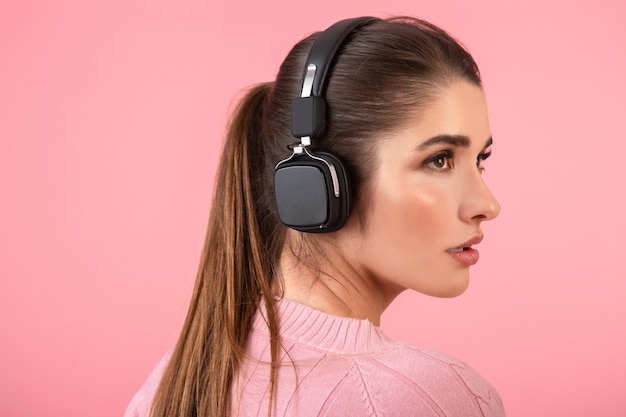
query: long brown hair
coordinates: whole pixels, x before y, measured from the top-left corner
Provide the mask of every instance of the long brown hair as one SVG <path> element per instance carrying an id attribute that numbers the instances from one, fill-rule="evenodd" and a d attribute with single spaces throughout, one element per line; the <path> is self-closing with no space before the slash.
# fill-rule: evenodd
<path id="1" fill-rule="evenodd" d="M 194 291 L 185 323 L 153 402 L 152 416 L 227 416 L 232 398 L 231 387 L 242 360 L 252 320 L 262 299 L 267 307 L 266 321 L 269 328 L 272 364 L 270 392 L 274 391 L 280 344 L 278 322 L 274 311 L 273 272 L 285 244 L 285 228 L 279 222 L 274 205 L 272 181 L 275 163 L 289 155 L 288 145 L 296 139 L 290 135 L 290 102 L 299 94 L 305 60 L 316 34 L 296 44 L 283 63 L 274 82 L 257 85 L 249 90 L 237 108 L 230 123 L 219 169 L 207 234 Z M 444 87 L 454 80 L 465 80 L 480 86 L 481 80 L 475 62 L 462 46 L 444 31 L 424 21 L 404 17 L 384 20 L 377 19 L 351 35 L 336 57 L 326 91 L 328 113 L 326 134 L 313 146 L 329 151 L 342 158 L 350 174 L 355 202 L 354 215 L 364 218 L 362 198 L 376 165 L 375 145 L 377 137 L 404 125 Z"/>

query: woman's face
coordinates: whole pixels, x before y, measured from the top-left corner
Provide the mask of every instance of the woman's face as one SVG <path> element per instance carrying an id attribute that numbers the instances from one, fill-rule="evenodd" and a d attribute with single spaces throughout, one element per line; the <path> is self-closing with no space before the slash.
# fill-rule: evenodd
<path id="1" fill-rule="evenodd" d="M 432 296 L 449 297 L 461 294 L 469 285 L 469 267 L 478 261 L 477 246 L 483 236 L 481 222 L 497 217 L 500 207 L 482 179 L 483 162 L 490 154 L 491 135 L 485 98 L 481 88 L 464 81 L 459 81 L 448 86 L 414 123 L 380 140 L 377 146 L 378 165 L 369 194 L 365 196 L 365 224 L 362 229 L 354 215 L 346 226 L 343 242 L 348 245 L 343 252 L 361 276 L 369 280 L 391 299 L 404 289 L 409 288 Z"/>

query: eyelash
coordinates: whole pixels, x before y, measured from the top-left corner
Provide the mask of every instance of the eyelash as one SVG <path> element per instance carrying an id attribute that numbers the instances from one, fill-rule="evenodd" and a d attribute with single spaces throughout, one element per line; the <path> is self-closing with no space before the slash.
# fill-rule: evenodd
<path id="1" fill-rule="evenodd" d="M 492 152 L 489 148 L 489 150 L 484 151 L 479 154 L 476 159 L 476 163 L 478 168 L 480 172 L 484 172 L 485 168 L 482 166 L 482 162 L 489 158 Z"/>
<path id="2" fill-rule="evenodd" d="M 423 166 L 429 169 L 437 171 L 441 171 L 448 170 L 453 168 L 452 162 L 454 158 L 454 153 L 450 150 L 445 150 L 435 154 L 427 159 L 423 162 Z M 485 170 L 481 163 L 491 156 L 491 150 L 481 152 L 476 159 L 476 165 L 480 172 L 484 172 Z M 442 159 L 446 166 L 437 166 L 433 164 L 440 162 Z"/>

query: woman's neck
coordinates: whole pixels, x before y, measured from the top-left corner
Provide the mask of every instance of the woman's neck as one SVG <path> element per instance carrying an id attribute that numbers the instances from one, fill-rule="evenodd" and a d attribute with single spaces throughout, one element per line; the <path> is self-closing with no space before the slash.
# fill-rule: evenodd
<path id="1" fill-rule="evenodd" d="M 360 269 L 356 263 L 343 256 L 340 249 L 327 244 L 314 245 L 298 239 L 295 246 L 293 237 L 285 246 L 275 273 L 275 283 L 281 287 L 276 288 L 277 293 L 285 298 L 298 302 L 332 315 L 368 320 L 379 327 L 382 313 L 389 304 L 402 290 L 396 286 L 385 285 L 365 270 Z"/>

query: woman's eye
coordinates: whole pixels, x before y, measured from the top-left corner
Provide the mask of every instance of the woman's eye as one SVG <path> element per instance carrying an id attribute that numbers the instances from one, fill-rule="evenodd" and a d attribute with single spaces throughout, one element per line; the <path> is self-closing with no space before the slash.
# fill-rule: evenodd
<path id="1" fill-rule="evenodd" d="M 438 170 L 444 170 L 452 168 L 452 160 L 453 156 L 451 152 L 446 151 L 436 154 L 429 158 L 424 162 L 424 166 L 431 169 Z"/>
<path id="2" fill-rule="evenodd" d="M 478 168 L 482 173 L 485 169 L 483 166 L 482 162 L 489 158 L 491 155 L 491 150 L 486 150 L 488 151 L 481 152 L 476 159 L 476 164 Z"/>

